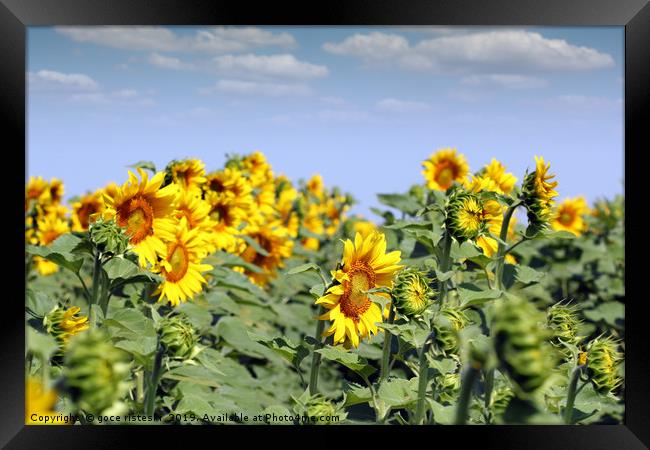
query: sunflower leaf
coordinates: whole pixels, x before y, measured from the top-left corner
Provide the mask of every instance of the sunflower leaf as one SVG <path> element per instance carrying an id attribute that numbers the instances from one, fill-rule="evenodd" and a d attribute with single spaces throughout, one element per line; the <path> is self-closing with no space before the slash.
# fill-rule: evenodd
<path id="1" fill-rule="evenodd" d="M 376 371 L 375 367 L 370 366 L 366 360 L 355 353 L 347 352 L 337 347 L 328 346 L 324 348 L 315 351 L 319 353 L 326 359 L 337 362 L 349 368 L 363 377 L 367 377 Z"/>
<path id="2" fill-rule="evenodd" d="M 238 237 L 242 239 L 250 245 L 255 251 L 263 256 L 269 256 L 269 253 L 265 249 L 261 247 L 257 241 L 249 236 L 243 235 L 238 235 Z"/>
<path id="3" fill-rule="evenodd" d="M 131 165 L 126 166 L 126 167 L 131 168 L 140 168 L 151 171 L 152 173 L 156 173 L 156 167 L 154 163 L 150 161 L 141 160 Z"/>
<path id="4" fill-rule="evenodd" d="M 25 245 L 26 252 L 46 259 L 58 265 L 71 271 L 76 274 L 78 274 L 83 264 L 83 258 L 77 257 L 71 253 L 54 251 L 48 247 L 42 247 L 30 245 Z"/>
<path id="5" fill-rule="evenodd" d="M 307 263 L 295 267 L 291 269 L 286 273 L 289 275 L 293 275 L 301 273 L 306 271 L 313 270 L 318 272 L 320 269 L 318 265 L 314 263 Z"/>

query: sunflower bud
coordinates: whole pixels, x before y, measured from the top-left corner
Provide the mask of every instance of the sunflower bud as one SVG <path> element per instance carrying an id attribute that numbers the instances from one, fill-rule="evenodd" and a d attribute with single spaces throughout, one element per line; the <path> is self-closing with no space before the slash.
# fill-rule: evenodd
<path id="1" fill-rule="evenodd" d="M 426 272 L 421 272 L 412 268 L 408 268 L 400 272 L 397 276 L 392 294 L 395 302 L 395 306 L 398 312 L 408 317 L 412 317 L 421 314 L 431 303 L 435 296 L 435 292 L 430 286 L 432 280 L 426 276 Z"/>
<path id="2" fill-rule="evenodd" d="M 558 303 L 547 309 L 547 324 L 552 333 L 551 342 L 555 345 L 560 346 L 563 342 L 573 344 L 577 344 L 580 339 L 577 334 L 579 325 L 582 323 L 578 315 L 578 307 Z"/>
<path id="3" fill-rule="evenodd" d="M 447 213 L 446 226 L 448 231 L 458 242 L 462 242 L 475 239 L 487 230 L 488 220 L 482 198 L 479 194 L 468 192 L 462 189 L 458 189 L 452 194 L 447 207 Z"/>
<path id="4" fill-rule="evenodd" d="M 458 352 L 460 347 L 459 331 L 467 326 L 469 320 L 462 309 L 450 307 L 444 307 L 437 316 L 434 323 L 435 339 L 438 347 L 448 354 L 454 354 Z"/>
<path id="5" fill-rule="evenodd" d="M 501 386 L 492 391 L 492 410 L 495 415 L 502 415 L 505 411 L 510 401 L 515 395 L 512 389 L 508 386 Z"/>
<path id="6" fill-rule="evenodd" d="M 554 204 L 553 198 L 558 195 L 554 188 L 558 185 L 557 181 L 551 182 L 555 175 L 547 175 L 550 164 L 545 164 L 543 158 L 536 158 L 536 170 L 525 175 L 522 185 L 522 200 L 527 210 L 528 226 L 526 233 L 529 235 L 535 235 L 547 228 L 552 215 L 552 208 Z"/>
<path id="7" fill-rule="evenodd" d="M 66 387 L 76 405 L 86 412 L 97 414 L 107 411 L 118 411 L 122 405 L 121 400 L 125 398 L 131 386 L 129 379 L 131 369 L 128 354 L 112 345 L 107 335 L 102 331 L 96 329 L 82 334 L 71 340 L 65 355 L 65 362 L 63 371 Z"/>
<path id="8" fill-rule="evenodd" d="M 593 340 L 588 347 L 587 351 L 586 362 L 590 377 L 597 390 L 603 393 L 612 392 L 622 384 L 623 380 L 619 375 L 619 366 L 624 357 L 618 349 L 618 343 L 610 337 L 602 338 L 600 337 Z"/>
<path id="9" fill-rule="evenodd" d="M 436 392 L 438 393 L 440 401 L 444 403 L 454 403 L 456 400 L 461 388 L 461 377 L 459 371 L 454 373 L 448 373 L 440 376 L 435 379 Z"/>
<path id="10" fill-rule="evenodd" d="M 89 328 L 88 317 L 79 314 L 80 308 L 75 306 L 65 309 L 57 305 L 51 312 L 44 317 L 43 324 L 48 332 L 56 339 L 59 345 L 59 353 L 61 354 L 66 347 L 70 337 L 75 335 Z"/>
<path id="11" fill-rule="evenodd" d="M 124 229 L 118 226 L 114 220 L 109 220 L 107 221 L 102 218 L 99 218 L 90 225 L 90 235 L 91 239 L 97 246 L 102 253 L 109 252 L 115 255 L 122 254 L 127 250 L 129 243 L 129 238 Z"/>
<path id="12" fill-rule="evenodd" d="M 346 419 L 347 414 L 341 406 L 332 402 L 320 394 L 312 396 L 303 395 L 300 399 L 296 399 L 297 404 L 294 408 L 294 412 L 301 416 L 308 416 L 309 422 L 302 421 L 299 423 L 303 424 L 320 425 L 339 424 Z"/>
<path id="13" fill-rule="evenodd" d="M 196 334 L 194 329 L 184 317 L 178 316 L 173 316 L 162 321 L 160 331 L 160 340 L 168 356 L 181 359 L 186 359 L 190 357 L 197 342 Z"/>
<path id="14" fill-rule="evenodd" d="M 496 310 L 492 329 L 496 353 L 501 366 L 514 382 L 518 393 L 522 396 L 532 393 L 544 383 L 551 373 L 555 364 L 555 355 L 547 340 L 549 336 L 548 329 L 544 326 L 545 320 L 544 314 L 538 310 L 534 305 L 521 299 L 510 299 L 501 304 Z"/>

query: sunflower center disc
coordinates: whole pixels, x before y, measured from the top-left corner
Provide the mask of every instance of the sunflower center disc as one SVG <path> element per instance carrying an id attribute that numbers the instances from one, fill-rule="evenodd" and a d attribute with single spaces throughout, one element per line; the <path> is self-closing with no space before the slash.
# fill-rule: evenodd
<path id="1" fill-rule="evenodd" d="M 441 169 L 437 176 L 437 180 L 438 184 L 442 187 L 447 188 L 451 185 L 453 181 L 454 175 L 453 171 L 451 167 L 445 167 Z"/>
<path id="2" fill-rule="evenodd" d="M 181 245 L 176 245 L 169 254 L 168 261 L 172 268 L 171 272 L 168 272 L 166 278 L 170 281 L 174 282 L 179 280 L 183 278 L 187 271 L 189 262 L 187 252 L 185 248 Z"/>

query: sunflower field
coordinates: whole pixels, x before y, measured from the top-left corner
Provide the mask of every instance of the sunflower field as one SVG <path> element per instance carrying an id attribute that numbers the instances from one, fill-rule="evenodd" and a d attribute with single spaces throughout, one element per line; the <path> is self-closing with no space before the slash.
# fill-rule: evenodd
<path id="1" fill-rule="evenodd" d="M 127 169 L 122 184 L 111 184 L 63 203 L 63 181 L 30 177 L 25 197 L 26 423 L 31 424 L 355 424 L 621 424 L 624 411 L 624 197 L 587 202 L 582 196 L 558 201 L 560 185 L 544 158 L 534 157 L 526 174 L 511 174 L 496 158 L 473 174 L 464 156 L 452 148 L 433 152 L 413 174 L 420 180 L 404 193 L 377 195 L 382 205 L 373 221 L 348 215 L 354 197 L 325 185 L 320 175 L 299 183 L 277 174 L 262 153 L 228 156 L 224 167 L 209 172 L 199 159 L 172 160 L 162 171 L 144 160 Z"/>

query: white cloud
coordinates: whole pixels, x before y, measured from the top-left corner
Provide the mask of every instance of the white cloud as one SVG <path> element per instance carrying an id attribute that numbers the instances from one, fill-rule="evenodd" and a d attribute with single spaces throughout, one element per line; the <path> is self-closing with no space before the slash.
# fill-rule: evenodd
<path id="1" fill-rule="evenodd" d="M 510 89 L 528 89 L 545 87 L 549 83 L 545 80 L 540 78 L 514 74 L 486 74 L 482 75 L 474 75 L 462 77 L 460 81 L 461 85 L 476 87 L 493 86 Z"/>
<path id="2" fill-rule="evenodd" d="M 29 72 L 28 77 L 29 89 L 38 90 L 80 90 L 85 91 L 92 90 L 96 90 L 99 86 L 97 82 L 87 75 L 79 73 L 65 73 L 49 70 L 41 70 L 37 72 Z"/>
<path id="3" fill-rule="evenodd" d="M 356 34 L 348 37 L 339 43 L 328 42 L 323 45 L 324 50 L 334 54 L 354 56 L 359 58 L 367 65 L 394 65 L 405 70 L 421 70 L 442 73 L 465 73 L 473 71 L 490 72 L 567 71 L 591 70 L 615 66 L 613 59 L 610 55 L 591 48 L 573 45 L 562 39 L 549 39 L 536 32 L 521 30 L 520 29 L 481 31 L 465 34 L 443 34 L 411 45 L 405 37 L 399 35 L 375 32 L 367 34 Z"/>
<path id="4" fill-rule="evenodd" d="M 217 72 L 223 73 L 253 76 L 268 76 L 292 78 L 309 78 L 324 77 L 329 74 L 327 67 L 297 60 L 292 54 L 264 55 L 245 54 L 247 55 L 225 55 L 216 57 L 214 60 Z"/>
<path id="5" fill-rule="evenodd" d="M 184 62 L 177 58 L 159 54 L 160 53 L 152 53 L 149 57 L 149 62 L 153 65 L 160 68 L 175 70 L 189 70 L 194 68 L 193 64 Z"/>
<path id="6" fill-rule="evenodd" d="M 393 113 L 408 113 L 423 112 L 430 109 L 430 105 L 424 102 L 406 101 L 390 98 L 385 98 L 376 103 L 376 107 L 379 111 Z"/>
<path id="7" fill-rule="evenodd" d="M 100 105 L 142 106 L 151 106 L 155 104 L 154 100 L 151 93 L 142 93 L 133 89 L 122 89 L 108 92 L 99 92 L 77 93 L 69 97 L 69 101 L 77 103 L 82 103 Z"/>
<path id="8" fill-rule="evenodd" d="M 353 110 L 338 110 L 327 109 L 318 111 L 317 116 L 318 119 L 326 123 L 353 123 L 364 122 L 372 118 L 369 114 L 363 111 Z"/>
<path id="9" fill-rule="evenodd" d="M 568 108 L 586 110 L 608 110 L 619 109 L 623 107 L 623 101 L 621 98 L 615 99 L 603 97 L 578 95 L 571 94 L 569 95 L 563 95 L 543 100 L 536 101 L 532 101 L 532 103 L 544 106 L 563 108 L 563 109 Z"/>
<path id="10" fill-rule="evenodd" d="M 199 93 L 206 95 L 216 92 L 244 95 L 262 95 L 274 97 L 300 95 L 306 95 L 311 92 L 309 88 L 302 84 L 291 84 L 249 81 L 229 79 L 221 79 L 213 87 L 200 89 Z"/>
<path id="11" fill-rule="evenodd" d="M 157 26 L 131 26 L 127 27 L 111 26 L 91 27 L 57 27 L 55 31 L 77 42 L 90 43 L 126 50 L 161 52 L 194 52 L 223 53 L 244 51 L 251 48 L 272 46 L 287 47 L 294 47 L 296 42 L 292 35 L 285 32 L 277 33 L 254 27 L 235 28 L 231 27 L 213 27 L 198 31 L 192 35 L 179 35 L 168 28 Z"/>

